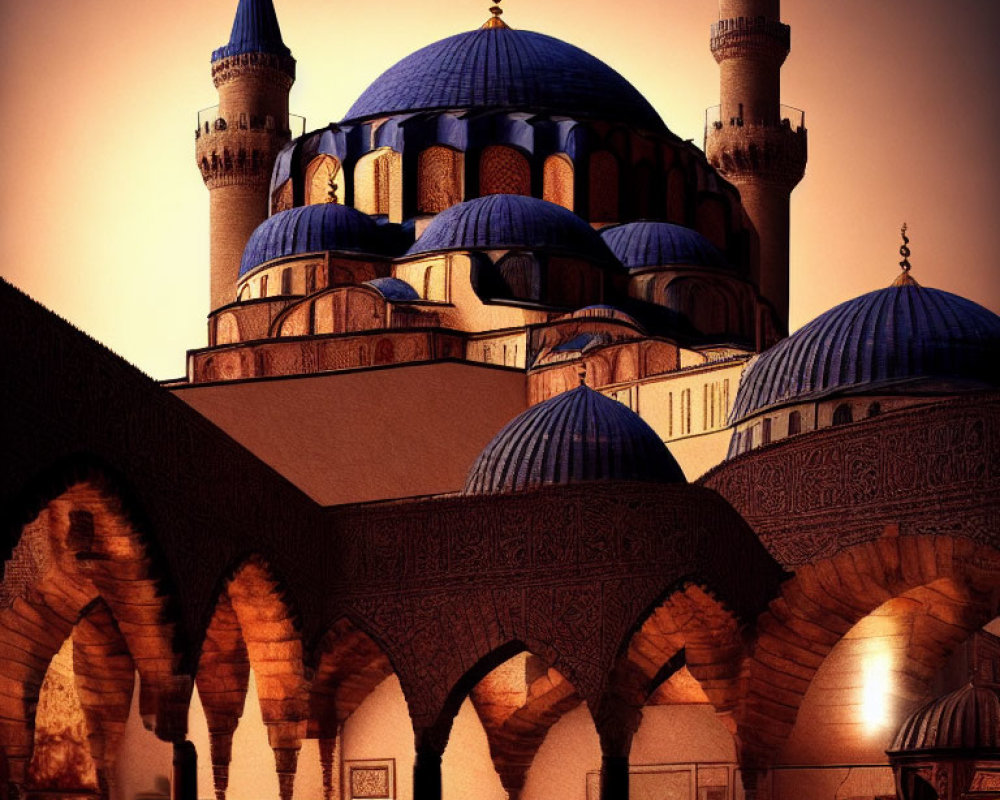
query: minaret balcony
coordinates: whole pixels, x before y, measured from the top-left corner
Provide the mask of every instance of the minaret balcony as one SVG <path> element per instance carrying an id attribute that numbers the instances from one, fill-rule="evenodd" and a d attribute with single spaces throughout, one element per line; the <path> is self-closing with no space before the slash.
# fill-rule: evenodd
<path id="1" fill-rule="evenodd" d="M 807 136 L 803 110 L 781 105 L 778 124 L 753 123 L 738 117 L 722 120 L 720 105 L 707 109 L 704 148 L 710 164 L 729 180 L 738 183 L 747 180 L 763 181 L 785 187 L 790 191 L 803 177 L 807 157 Z"/>
<path id="2" fill-rule="evenodd" d="M 304 134 L 306 120 L 303 116 L 288 114 L 288 130 L 280 130 L 274 117 L 243 114 L 234 119 L 225 119 L 219 114 L 220 105 L 215 105 L 199 111 L 195 135 L 196 139 L 208 134 L 230 130 L 253 130 L 258 131 L 265 130 L 287 138 L 296 138 Z"/>

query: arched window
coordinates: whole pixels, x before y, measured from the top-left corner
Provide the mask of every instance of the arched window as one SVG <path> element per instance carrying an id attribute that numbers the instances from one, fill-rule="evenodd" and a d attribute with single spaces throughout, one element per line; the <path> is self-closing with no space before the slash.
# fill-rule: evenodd
<path id="1" fill-rule="evenodd" d="M 530 164 L 525 156 L 513 148 L 505 146 L 490 146 L 483 150 L 480 160 L 480 195 L 499 194 L 510 194 L 530 196 L 531 188 Z"/>
<path id="2" fill-rule="evenodd" d="M 589 214 L 591 222 L 613 222 L 619 220 L 619 174 L 618 163 L 613 154 L 607 151 L 597 151 L 590 156 L 589 167 Z"/>
<path id="3" fill-rule="evenodd" d="M 511 298 L 536 301 L 541 299 L 541 277 L 539 264 L 533 256 L 527 253 L 509 253 L 498 262 L 497 266 Z"/>
<path id="4" fill-rule="evenodd" d="M 867 414 L 868 418 L 877 416 L 881 414 L 881 404 L 877 401 L 873 401 L 869 406 L 867 410 Z"/>
<path id="5" fill-rule="evenodd" d="M 271 209 L 271 213 L 274 214 L 293 208 L 293 193 L 291 180 L 287 180 L 272 194 Z"/>
<path id="6" fill-rule="evenodd" d="M 793 411 L 789 414 L 788 421 L 788 435 L 791 436 L 796 435 L 801 433 L 801 413 L 798 411 Z"/>
<path id="7" fill-rule="evenodd" d="M 762 445 L 767 445 L 771 443 L 772 420 L 769 418 L 765 418 L 762 423 Z"/>
<path id="8" fill-rule="evenodd" d="M 355 207 L 366 214 L 387 216 L 390 222 L 402 222 L 402 159 L 401 154 L 389 148 L 382 148 L 361 158 L 355 168 Z"/>
<path id="9" fill-rule="evenodd" d="M 268 275 L 263 275 L 260 279 L 259 285 L 260 289 L 259 293 L 259 297 L 267 297 L 268 281 Z"/>
<path id="10" fill-rule="evenodd" d="M 340 161 L 332 155 L 323 154 L 316 157 L 308 165 L 305 175 L 305 201 L 306 205 L 330 202 L 343 202 L 344 196 L 344 183 Z"/>
<path id="11" fill-rule="evenodd" d="M 282 269 L 281 276 L 281 284 L 280 293 L 283 295 L 287 295 L 292 293 L 292 269 L 289 267 Z"/>
<path id="12" fill-rule="evenodd" d="M 853 419 L 852 409 L 850 404 L 845 403 L 840 405 L 835 409 L 833 417 L 833 426 L 852 423 Z"/>
<path id="13" fill-rule="evenodd" d="M 562 206 L 567 209 L 574 210 L 574 174 L 572 162 L 565 154 L 556 154 L 548 157 L 544 163 L 543 172 L 543 199 Z"/>
<path id="14" fill-rule="evenodd" d="M 445 146 L 433 146 L 421 152 L 418 157 L 417 194 L 417 210 L 421 213 L 437 213 L 461 202 L 463 197 L 464 173 L 463 154 Z"/>

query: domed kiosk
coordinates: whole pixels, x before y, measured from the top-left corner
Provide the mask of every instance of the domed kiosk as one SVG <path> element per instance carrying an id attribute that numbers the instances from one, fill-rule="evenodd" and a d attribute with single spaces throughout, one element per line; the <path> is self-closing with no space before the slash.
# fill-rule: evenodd
<path id="1" fill-rule="evenodd" d="M 485 448 L 471 469 L 464 490 L 465 494 L 495 494 L 528 490 L 547 485 L 616 480 L 673 483 L 685 483 L 681 469 L 652 428 L 630 409 L 581 383 L 578 387 L 532 407 L 507 424 Z"/>

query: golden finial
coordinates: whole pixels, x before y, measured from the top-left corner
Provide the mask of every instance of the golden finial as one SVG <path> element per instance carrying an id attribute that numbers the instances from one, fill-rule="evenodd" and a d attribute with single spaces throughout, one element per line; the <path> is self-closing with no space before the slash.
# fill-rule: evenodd
<path id="1" fill-rule="evenodd" d="M 508 27 L 501 18 L 503 11 L 499 4 L 502 0 L 496 0 L 496 3 L 489 9 L 492 15 L 482 26 L 482 29 L 489 29 L 506 28 Z"/>
<path id="2" fill-rule="evenodd" d="M 904 222 L 901 228 L 901 234 L 903 241 L 898 253 L 904 258 L 899 264 L 902 269 L 902 273 L 896 278 L 892 285 L 895 286 L 915 286 L 919 284 L 910 276 L 911 265 L 909 259 L 911 252 L 908 246 L 910 240 L 907 235 L 908 225 Z"/>
<path id="3" fill-rule="evenodd" d="M 585 361 L 579 364 L 577 369 L 579 380 L 579 386 L 586 386 L 587 369 L 587 365 Z"/>

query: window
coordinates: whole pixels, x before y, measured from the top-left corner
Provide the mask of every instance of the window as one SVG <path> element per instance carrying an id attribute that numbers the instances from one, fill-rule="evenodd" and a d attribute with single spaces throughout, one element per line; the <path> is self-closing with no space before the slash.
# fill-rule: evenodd
<path id="1" fill-rule="evenodd" d="M 789 416 L 788 421 L 788 435 L 791 436 L 801 433 L 801 413 L 798 411 L 792 411 Z"/>
<path id="2" fill-rule="evenodd" d="M 835 409 L 833 417 L 833 426 L 848 424 L 853 421 L 852 409 L 850 405 L 845 403 L 840 405 Z"/>
<path id="3" fill-rule="evenodd" d="M 868 418 L 878 416 L 881 412 L 881 406 L 879 402 L 875 401 L 870 404 L 867 411 Z"/>
<path id="4" fill-rule="evenodd" d="M 762 445 L 767 445 L 771 443 L 772 432 L 771 434 L 772 426 L 772 420 L 769 418 L 765 418 L 762 423 Z"/>
<path id="5" fill-rule="evenodd" d="M 570 210 L 574 208 L 574 195 L 573 166 L 568 157 L 562 154 L 556 154 L 548 157 L 544 163 L 543 172 L 543 199 L 562 206 Z"/>
<path id="6" fill-rule="evenodd" d="M 531 196 L 531 174 L 528 159 L 514 148 L 503 146 L 490 146 L 483 150 L 480 160 L 480 194 L 484 196 L 491 194 L 509 194 Z"/>
<path id="7" fill-rule="evenodd" d="M 281 295 L 288 295 L 292 293 L 292 269 L 289 267 L 283 269 L 281 273 Z"/>

